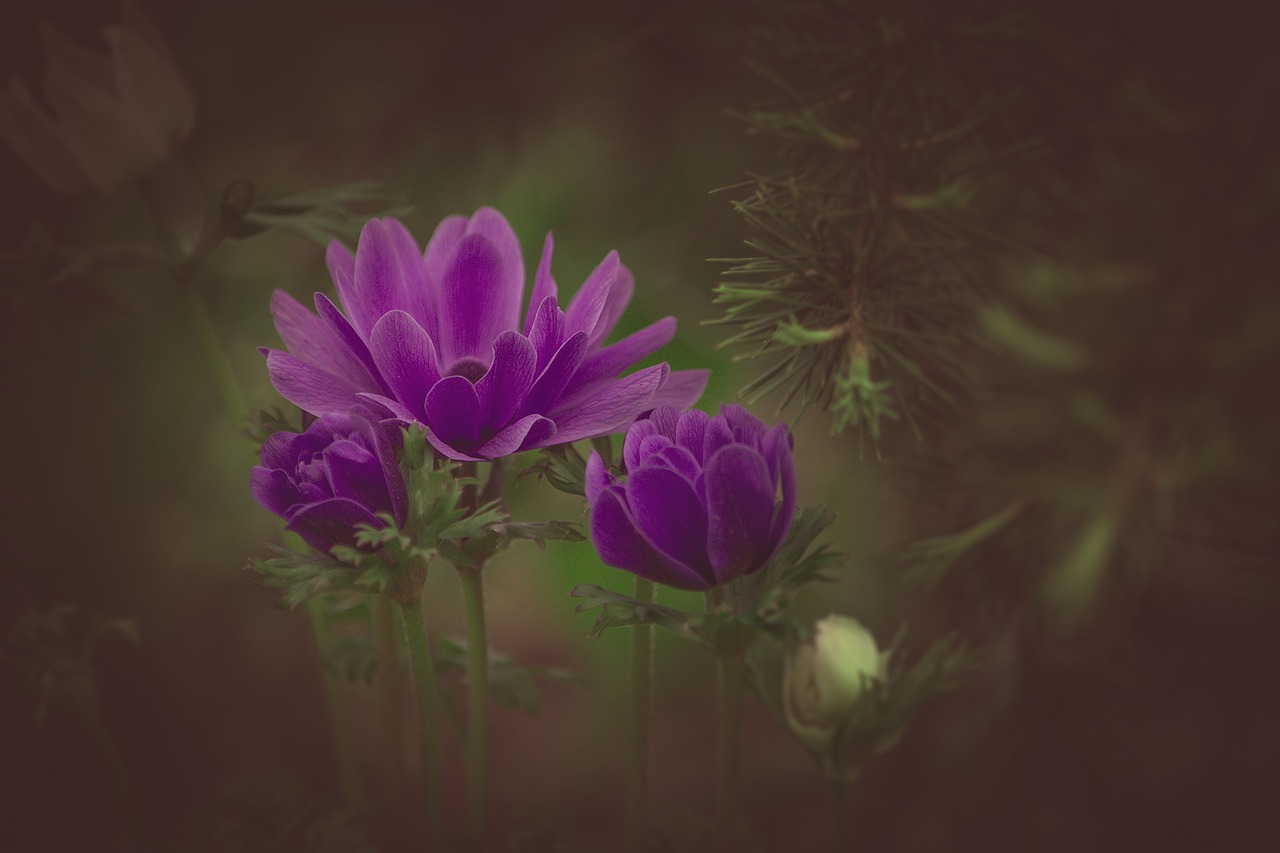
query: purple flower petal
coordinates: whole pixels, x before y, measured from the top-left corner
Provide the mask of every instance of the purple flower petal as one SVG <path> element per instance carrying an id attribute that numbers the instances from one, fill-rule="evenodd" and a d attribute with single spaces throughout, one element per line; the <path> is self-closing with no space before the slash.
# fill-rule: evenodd
<path id="1" fill-rule="evenodd" d="M 701 369 L 672 371 L 662 386 L 653 396 L 653 405 L 670 406 L 679 410 L 686 409 L 696 404 L 705 390 L 709 376 L 709 371 Z"/>
<path id="2" fill-rule="evenodd" d="M 370 421 L 361 414 L 353 416 L 353 421 L 375 452 L 382 470 L 385 486 L 391 502 L 391 511 L 398 524 L 403 524 L 407 515 L 407 491 L 397 454 L 397 448 L 402 446 L 402 431 L 406 425 L 399 419 L 389 419 Z"/>
<path id="3" fill-rule="evenodd" d="M 694 570 L 666 558 L 640 533 L 617 487 L 605 489 L 593 504 L 590 524 L 591 538 L 602 561 L 608 565 L 623 569 L 671 587 L 688 590 L 705 590 L 711 587 L 709 580 Z"/>
<path id="4" fill-rule="evenodd" d="M 721 448 L 735 443 L 735 437 L 731 428 L 721 414 L 711 418 L 704 432 L 704 442 L 702 456 L 704 463 L 710 460 Z"/>
<path id="5" fill-rule="evenodd" d="M 385 227 L 385 233 L 391 244 L 391 255 L 397 264 L 403 291 L 404 303 L 400 306 L 413 316 L 429 335 L 438 335 L 437 310 L 434 287 L 429 283 L 424 259 L 415 239 L 399 220 L 387 218 L 382 221 Z"/>
<path id="6" fill-rule="evenodd" d="M 467 453 L 478 439 L 480 422 L 479 402 L 474 388 L 468 380 L 460 376 L 451 376 L 443 379 L 434 386 L 427 395 L 425 406 L 426 422 L 430 429 L 443 443 Z"/>
<path id="7" fill-rule="evenodd" d="M 262 466 L 256 466 L 252 469 L 250 481 L 251 493 L 257 502 L 272 513 L 283 517 L 290 508 L 300 502 L 301 498 L 297 488 L 284 471 Z"/>
<path id="8" fill-rule="evenodd" d="M 589 343 L 599 339 L 595 331 L 621 266 L 617 252 L 612 250 L 588 277 L 582 286 L 574 296 L 566 310 L 566 327 L 570 334 L 580 331 L 587 332 Z"/>
<path id="9" fill-rule="evenodd" d="M 692 486 L 684 477 L 668 468 L 645 466 L 630 475 L 626 484 L 627 500 L 638 530 L 664 555 L 710 579 L 710 564 L 708 558 L 708 516 Z"/>
<path id="10" fill-rule="evenodd" d="M 457 244 L 466 233 L 469 218 L 458 215 L 451 215 L 442 220 L 436 228 L 423 253 L 425 271 L 431 287 L 437 294 L 453 255 Z"/>
<path id="11" fill-rule="evenodd" d="M 515 453 L 546 440 L 555 434 L 555 423 L 540 415 L 529 415 L 517 421 L 501 431 L 477 450 L 476 455 L 486 459 L 497 458 Z"/>
<path id="12" fill-rule="evenodd" d="M 403 232 L 403 227 L 393 220 L 372 219 L 362 228 L 355 259 L 355 290 L 359 303 L 359 314 L 348 311 L 362 335 L 367 341 L 378 320 L 391 310 L 411 310 L 420 317 L 423 310 L 420 297 L 426 290 L 421 268 L 421 257 L 412 237 L 395 233 L 396 226 Z"/>
<path id="13" fill-rule="evenodd" d="M 591 333 L 590 342 L 593 348 L 604 342 L 617 325 L 634 292 L 634 276 L 625 265 L 620 265 L 608 291 L 605 304 Z"/>
<path id="14" fill-rule="evenodd" d="M 550 272 L 553 250 L 553 240 L 552 233 L 548 232 L 544 242 L 543 252 L 539 264 L 523 330 L 526 336 L 530 338 L 536 315 L 547 297 L 555 298 L 557 294 L 557 286 Z"/>
<path id="15" fill-rule="evenodd" d="M 766 430 L 764 424 L 743 407 L 737 404 L 721 404 L 721 415 L 734 432 L 735 441 L 759 449 Z"/>
<path id="16" fill-rule="evenodd" d="M 270 308 L 277 331 L 289 352 L 354 386 L 373 386 L 372 379 L 358 359 L 351 356 L 335 331 L 318 316 L 281 289 L 271 295 Z"/>
<path id="17" fill-rule="evenodd" d="M 725 583 L 739 576 L 760 568 L 772 553 L 770 539 L 775 506 L 775 491 L 766 462 L 760 453 L 745 445 L 735 444 L 724 447 L 710 457 L 706 466 L 705 481 L 709 533 L 707 549 L 717 583 Z"/>
<path id="18" fill-rule="evenodd" d="M 689 451 L 681 447 L 669 446 L 649 456 L 649 464 L 668 467 L 684 476 L 692 485 L 697 483 L 699 477 L 702 473 L 702 467 Z"/>
<path id="19" fill-rule="evenodd" d="M 381 527 L 385 524 L 367 509 L 351 500 L 340 498 L 333 498 L 301 507 L 289 518 L 286 528 L 296 533 L 315 549 L 327 554 L 334 545 L 342 544 L 351 546 L 355 544 L 355 527 L 360 524 L 369 524 L 375 527 Z"/>
<path id="20" fill-rule="evenodd" d="M 599 453 L 593 450 L 589 455 L 586 465 L 584 481 L 585 496 L 589 505 L 594 506 L 601 492 L 613 482 Z"/>
<path id="21" fill-rule="evenodd" d="M 446 369 L 459 359 L 471 357 L 488 364 L 494 340 L 501 331 L 515 328 L 518 314 L 519 283 L 504 279 L 503 261 L 496 246 L 481 234 L 469 234 L 459 242 L 441 283 L 440 352 Z M 515 313 L 510 311 L 511 295 L 514 289 L 517 298 Z"/>
<path id="22" fill-rule="evenodd" d="M 645 438 L 641 441 L 637 456 L 640 463 L 636 466 L 636 470 L 651 462 L 652 456 L 674 446 L 670 438 L 658 432 Z"/>
<path id="23" fill-rule="evenodd" d="M 554 295 L 544 299 L 537 310 L 537 314 L 533 321 L 530 339 L 534 346 L 537 354 L 537 368 L 539 376 L 562 346 L 564 341 L 564 314 L 559 309 Z M 585 353 L 585 335 L 583 349 Z"/>
<path id="24" fill-rule="evenodd" d="M 276 432 L 267 436 L 260 449 L 260 458 L 262 465 L 268 468 L 286 468 L 291 469 L 295 463 L 297 456 L 294 446 L 300 435 L 290 432 Z"/>
<path id="25" fill-rule="evenodd" d="M 534 414 L 546 414 L 557 405 L 562 391 L 581 362 L 587 346 L 587 338 L 586 333 L 580 332 L 570 337 L 559 349 L 551 361 L 530 389 L 520 409 L 521 415 Z"/>
<path id="26" fill-rule="evenodd" d="M 494 344 L 494 357 L 489 369 L 476 385 L 475 389 L 479 400 L 481 425 L 485 429 L 496 431 L 506 426 L 523 401 L 533 382 L 537 357 L 532 343 L 517 332 L 511 330 L 501 333 Z"/>
<path id="27" fill-rule="evenodd" d="M 326 263 L 342 306 L 354 326 L 364 337 L 378 318 L 365 311 L 355 284 L 355 257 L 341 242 L 335 239 L 330 242 L 326 252 Z"/>
<path id="28" fill-rule="evenodd" d="M 323 451 L 323 461 L 329 477 L 330 486 L 334 496 L 351 500 L 375 512 L 388 512 L 393 509 L 381 463 L 376 455 L 352 440 L 336 440 Z"/>
<path id="29" fill-rule="evenodd" d="M 518 237 L 503 215 L 492 207 L 480 207 L 471 218 L 465 234 L 484 236 L 496 249 L 500 259 L 500 274 L 505 288 L 499 306 L 500 316 L 498 320 L 500 329 L 520 329 L 519 319 L 523 298 L 525 275 L 523 258 Z"/>
<path id="30" fill-rule="evenodd" d="M 665 406 L 655 407 L 647 418 L 656 425 L 660 433 L 674 443 L 676 436 L 676 429 L 679 418 L 679 412 L 673 408 Z"/>
<path id="31" fill-rule="evenodd" d="M 272 384 L 283 397 L 308 412 L 319 415 L 326 412 L 343 411 L 356 402 L 356 392 L 363 390 L 340 380 L 312 365 L 287 353 L 275 350 L 267 350 L 266 355 L 269 374 Z"/>
<path id="32" fill-rule="evenodd" d="M 427 393 L 441 378 L 435 346 L 428 334 L 411 315 L 401 310 L 392 310 L 383 316 L 375 325 L 370 336 L 370 351 L 378 369 L 399 401 L 419 420 L 425 419 L 424 405 Z"/>
<path id="33" fill-rule="evenodd" d="M 363 387 L 371 391 L 378 391 L 384 394 L 392 394 L 391 390 L 379 372 L 366 343 L 348 319 L 328 297 L 322 293 L 317 292 L 314 296 L 314 304 L 318 314 L 325 321 L 338 337 L 349 356 L 362 365 L 370 380 Z"/>
<path id="34" fill-rule="evenodd" d="M 666 378 L 668 371 L 667 364 L 660 364 L 637 372 L 614 382 L 588 402 L 583 402 L 572 408 L 561 406 L 551 415 L 558 425 L 557 438 L 560 444 L 621 431 L 643 412 L 652 407 L 651 403 L 654 393 Z"/>
<path id="35" fill-rule="evenodd" d="M 645 440 L 659 434 L 657 425 L 648 420 L 637 421 L 637 422 L 626 431 L 623 446 L 623 460 L 627 471 L 638 470 L 642 463 L 643 458 L 641 449 Z"/>
<path id="36" fill-rule="evenodd" d="M 688 450 L 700 464 L 704 461 L 703 451 L 706 431 L 711 419 L 707 413 L 699 410 L 690 410 L 681 415 L 676 428 L 676 441 L 678 445 Z"/>
<path id="37" fill-rule="evenodd" d="M 381 395 L 368 393 L 360 393 L 355 395 L 383 417 L 398 419 L 410 423 L 422 420 L 398 401 Z"/>
<path id="38" fill-rule="evenodd" d="M 592 352 L 585 358 L 582 365 L 565 391 L 565 396 L 573 395 L 581 388 L 591 383 L 616 377 L 636 362 L 646 357 L 671 341 L 676 329 L 676 319 L 668 316 L 603 349 Z"/>

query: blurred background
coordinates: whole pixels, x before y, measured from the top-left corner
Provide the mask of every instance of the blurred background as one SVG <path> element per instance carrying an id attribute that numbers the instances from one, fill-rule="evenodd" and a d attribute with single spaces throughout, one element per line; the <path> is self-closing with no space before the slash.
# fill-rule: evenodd
<path id="1" fill-rule="evenodd" d="M 826 539 L 850 556 L 840 579 L 797 600 L 800 615 L 854 614 L 886 645 L 906 621 L 908 655 L 955 629 L 973 645 L 981 666 L 962 688 L 928 704 L 898 747 L 869 766 L 855 786 L 853 825 L 862 850 L 1252 849 L 1270 830 L 1280 756 L 1275 493 L 1276 290 L 1268 234 L 1280 181 L 1271 147 L 1277 64 L 1257 49 L 1254 22 L 1218 16 L 1197 29 L 1204 3 L 1154 21 L 1088 6 L 1051 22 L 1078 52 L 1028 69 L 1029 102 L 1015 118 L 1041 133 L 1052 153 L 999 182 L 986 216 L 1078 269 L 1127 259 L 1162 272 L 1196 249 L 1180 273 L 1126 296 L 1123 309 L 1079 302 L 1036 310 L 1094 354 L 1099 368 L 1068 390 L 1038 375 L 1000 372 L 1000 353 L 976 347 L 972 360 L 988 379 L 961 415 L 983 441 L 914 436 L 900 423 L 877 449 L 811 409 L 795 425 L 801 503 L 825 503 L 839 514 Z M 73 604 L 68 641 L 78 645 L 92 613 L 134 621 L 100 636 L 91 668 L 102 718 L 160 849 L 210 849 L 221 828 L 330 813 L 338 795 L 319 660 L 305 613 L 285 611 L 242 568 L 277 538 L 275 522 L 247 492 L 255 446 L 225 413 L 172 283 L 161 270 L 104 270 L 52 280 L 60 264 L 38 248 L 155 241 L 145 203 L 134 188 L 105 197 L 56 195 L 9 148 L 0 148 L 7 278 L 0 342 L 7 595 L 0 596 L 3 654 L 4 848 L 19 851 L 102 849 L 119 833 L 110 765 L 92 731 L 59 702 L 36 714 L 48 684 L 32 683 L 31 613 Z M 377 180 L 423 244 L 440 218 L 491 204 L 511 220 L 532 271 L 547 230 L 556 233 L 555 277 L 566 295 L 614 248 L 638 282 L 619 335 L 674 313 L 680 331 L 660 356 L 676 368 L 712 368 L 702 408 L 713 411 L 765 368 L 723 348 L 715 286 L 753 232 L 719 189 L 777 167 L 777 144 L 727 114 L 776 91 L 756 69 L 765 17 L 734 2 L 700 2 L 641 8 L 579 2 L 517 6 L 228 0 L 219 4 L 144 4 L 192 92 L 196 122 L 181 156 L 210 199 L 241 178 L 263 199 L 355 181 Z M 574 613 L 567 591 L 582 582 L 629 592 L 631 577 L 600 565 L 588 544 L 519 544 L 486 569 L 491 645 L 525 664 L 572 668 L 583 682 L 545 682 L 539 715 L 498 707 L 493 714 L 493 818 L 515 850 L 614 850 L 622 813 L 625 632 L 587 639 L 595 615 Z M 920 486 L 1003 490 L 970 470 L 978 453 L 1089 506 L 1103 501 L 1110 460 L 1090 479 L 1095 453 L 1058 407 L 1081 387 L 1120 399 L 1153 382 L 1173 401 L 1160 422 L 1188 442 L 1155 443 L 1153 457 L 1204 460 L 1209 491 L 1139 490 L 1118 532 L 1112 593 L 1083 627 L 1056 633 L 1042 621 L 1035 563 L 1072 548 L 1036 536 L 1078 519 L 1054 509 L 1014 547 L 971 558 L 931 591 L 902 583 L 908 544 L 979 520 Z M 652 809 L 659 849 L 683 850 L 708 827 L 714 760 L 714 665 L 702 649 L 658 635 Z M 274 230 L 220 247 L 197 276 L 218 337 L 253 408 L 279 405 L 256 347 L 279 344 L 266 306 L 272 290 L 331 292 L 320 246 Z M 759 702 L 748 700 L 743 809 L 763 851 L 825 842 L 830 801 L 809 756 Z M 51 0 L 0 10 L 0 73 L 37 90 L 45 61 L 38 34 L 43 22 L 97 51 L 117 5 Z M 583 503 L 531 477 L 508 482 L 515 517 L 583 519 Z M 439 635 L 463 634 L 457 580 L 441 569 L 428 578 L 430 627 Z M 373 690 L 356 682 L 347 692 L 369 758 L 376 742 Z M 699 597 L 662 591 L 660 602 L 697 610 Z M 1167 497 L 1178 510 L 1148 526 L 1146 511 Z M 461 755 L 450 745 L 445 768 L 460 785 Z M 763 419 L 776 417 L 777 395 L 752 406 Z M 1060 204 L 1061 183 L 1089 189 Z M 1145 362 L 1115 341 L 1141 342 Z M 1017 267 L 992 249 L 991 267 Z"/>

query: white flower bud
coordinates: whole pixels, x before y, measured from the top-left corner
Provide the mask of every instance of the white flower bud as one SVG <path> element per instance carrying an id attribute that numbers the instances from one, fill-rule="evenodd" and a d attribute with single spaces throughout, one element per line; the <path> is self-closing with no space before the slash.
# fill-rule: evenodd
<path id="1" fill-rule="evenodd" d="M 833 613 L 816 623 L 813 640 L 797 648 L 788 660 L 784 676 L 783 703 L 788 723 L 794 732 L 812 749 L 825 754 L 839 729 L 855 708 L 864 690 L 887 679 L 887 655 L 880 652 L 873 637 L 857 620 Z"/>

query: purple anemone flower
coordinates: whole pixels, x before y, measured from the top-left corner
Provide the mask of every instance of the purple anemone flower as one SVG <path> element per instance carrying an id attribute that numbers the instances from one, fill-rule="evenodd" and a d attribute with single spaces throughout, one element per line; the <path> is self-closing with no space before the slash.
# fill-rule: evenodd
<path id="1" fill-rule="evenodd" d="M 354 546 L 356 525 L 386 526 L 377 513 L 390 513 L 399 524 L 404 522 L 408 498 L 395 453 L 400 437 L 398 421 L 372 421 L 356 410 L 349 413 L 331 413 L 320 416 L 303 433 L 279 432 L 271 434 L 261 447 L 261 465 L 252 469 L 250 489 L 258 503 L 287 521 L 286 527 L 319 551 L 327 554 L 335 544 Z"/>
<path id="2" fill-rule="evenodd" d="M 706 384 L 706 370 L 671 372 L 665 362 L 622 377 L 623 371 L 672 340 L 677 322 L 669 316 L 615 343 L 604 345 L 633 294 L 633 277 L 613 251 L 592 272 L 564 311 L 560 309 L 551 273 L 552 239 L 548 233 L 527 311 L 521 323 L 525 273 L 519 240 L 501 213 L 483 207 L 471 217 L 451 216 L 441 221 L 424 252 L 401 223 L 393 219 L 372 220 L 363 228 L 355 256 L 334 240 L 326 256 L 342 309 L 317 292 L 314 314 L 281 290 L 272 295 L 272 313 L 288 352 L 264 349 L 273 386 L 287 399 L 312 414 L 344 410 L 359 402 L 377 406 L 386 416 L 424 424 L 429 441 L 440 454 L 456 460 L 475 461 L 622 431 L 643 412 L 664 405 L 686 408 L 697 400 Z"/>
<path id="3" fill-rule="evenodd" d="M 795 483 L 790 434 L 784 423 L 770 429 L 740 406 L 729 405 L 714 418 L 696 409 L 682 414 L 671 408 L 660 408 L 628 429 L 622 454 L 629 475 L 623 483 L 608 473 L 600 456 L 593 452 L 587 462 L 586 495 L 592 511 L 590 526 L 592 539 L 603 562 L 672 587 L 689 590 L 707 590 L 763 568 L 790 529 L 795 507 Z"/>

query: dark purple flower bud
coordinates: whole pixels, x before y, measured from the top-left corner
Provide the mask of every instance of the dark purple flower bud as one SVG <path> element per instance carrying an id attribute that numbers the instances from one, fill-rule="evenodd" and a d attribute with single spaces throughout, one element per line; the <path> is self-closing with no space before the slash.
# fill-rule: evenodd
<path id="1" fill-rule="evenodd" d="M 269 436 L 261 448 L 261 465 L 252 469 L 251 492 L 262 506 L 286 520 L 286 526 L 323 554 L 337 544 L 354 546 L 357 524 L 368 524 L 378 528 L 386 525 L 377 515 L 385 512 L 403 524 L 407 505 L 406 490 L 395 453 L 401 436 L 398 421 L 372 421 L 356 409 L 348 413 L 322 415 L 302 433 L 278 432 Z"/>
<path id="2" fill-rule="evenodd" d="M 609 474 L 599 454 L 592 452 L 586 468 L 586 496 L 592 511 L 590 528 L 593 541 L 603 562 L 674 588 L 705 591 L 761 569 L 781 544 L 791 525 L 795 507 L 795 479 L 791 451 L 791 436 L 784 423 L 770 429 L 740 406 L 729 405 L 713 418 L 698 410 L 681 413 L 670 407 L 656 409 L 647 420 L 637 421 L 626 433 L 623 454 L 628 476 L 623 482 Z"/>
<path id="3" fill-rule="evenodd" d="M 519 241 L 501 213 L 483 207 L 471 217 L 451 216 L 442 221 L 423 252 L 403 225 L 395 219 L 372 220 L 364 227 L 354 256 L 335 240 L 326 255 L 342 310 L 322 294 L 315 294 L 316 315 L 280 290 L 271 299 L 275 323 L 288 351 L 264 350 L 273 385 L 285 398 L 315 415 L 362 403 L 379 406 L 386 416 L 422 423 L 436 452 L 455 460 L 476 461 L 622 431 L 644 411 L 663 405 L 684 408 L 696 402 L 706 384 L 706 370 L 671 372 L 665 362 L 622 377 L 623 372 L 673 339 L 676 321 L 669 316 L 613 344 L 604 345 L 633 294 L 633 277 L 612 251 L 587 279 L 564 311 L 560 309 L 550 269 L 553 242 L 548 234 L 529 304 L 521 322 L 525 275 Z"/>

